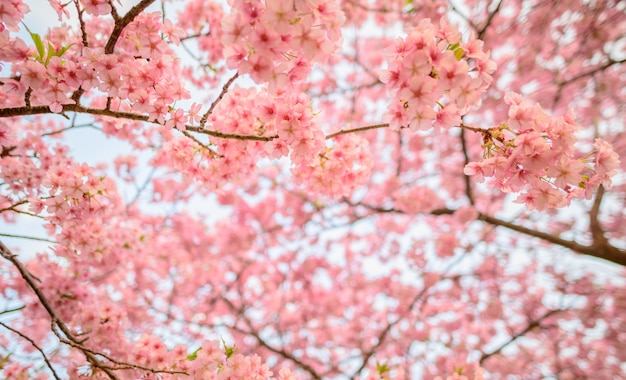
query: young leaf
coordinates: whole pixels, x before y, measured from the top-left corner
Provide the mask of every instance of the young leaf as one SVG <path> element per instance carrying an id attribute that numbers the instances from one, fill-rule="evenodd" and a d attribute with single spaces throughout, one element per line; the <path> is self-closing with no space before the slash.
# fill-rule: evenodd
<path id="1" fill-rule="evenodd" d="M 34 43 L 39 55 L 39 61 L 42 62 L 44 58 L 45 54 L 45 47 L 41 38 L 38 34 L 31 32 L 29 28 L 24 24 L 24 26 L 31 37 Z"/>
<path id="2" fill-rule="evenodd" d="M 187 359 L 191 361 L 198 359 L 197 358 L 197 353 L 203 348 L 201 347 L 200 347 L 193 352 L 187 356 Z"/>
<path id="3" fill-rule="evenodd" d="M 54 47 L 49 41 L 48 44 L 48 52 L 45 60 L 45 64 L 43 65 L 47 66 L 50 60 L 55 54 L 56 49 Z"/>
<path id="4" fill-rule="evenodd" d="M 222 342 L 224 346 L 225 353 L 228 359 L 229 358 L 231 357 L 236 353 L 237 349 L 236 345 L 234 343 L 232 346 L 228 346 L 222 337 Z"/>
<path id="5" fill-rule="evenodd" d="M 392 369 L 386 364 L 388 363 L 379 363 L 378 360 L 376 363 L 377 371 L 380 375 L 384 375 L 383 374 L 388 372 Z"/>
<path id="6" fill-rule="evenodd" d="M 60 57 L 71 47 L 75 44 L 73 43 L 69 45 L 61 48 L 61 49 L 55 51 L 54 55 Z"/>

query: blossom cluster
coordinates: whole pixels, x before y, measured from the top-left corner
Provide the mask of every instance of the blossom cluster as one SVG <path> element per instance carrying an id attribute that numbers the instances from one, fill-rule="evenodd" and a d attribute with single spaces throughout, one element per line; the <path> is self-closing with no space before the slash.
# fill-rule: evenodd
<path id="1" fill-rule="evenodd" d="M 257 83 L 269 83 L 272 89 L 283 88 L 287 83 L 291 86 L 301 82 L 309 73 L 312 62 L 323 62 L 335 51 L 339 48 L 341 41 L 341 33 L 340 28 L 345 21 L 345 17 L 339 6 L 339 2 L 331 0 L 308 1 L 292 0 L 228 0 L 233 11 L 224 18 L 222 26 L 223 31 L 222 42 L 225 48 L 225 55 L 229 68 L 238 69 L 241 74 L 247 74 Z"/>
<path id="2" fill-rule="evenodd" d="M 600 185 L 610 186 L 612 177 L 619 166 L 619 157 L 610 144 L 600 139 L 596 139 L 591 153 L 578 157 L 575 145 L 577 141 L 575 133 L 580 129 L 571 114 L 561 117 L 550 116 L 537 105 L 533 105 L 518 94 L 508 93 L 503 100 L 509 105 L 508 118 L 505 122 L 493 128 L 483 131 L 483 142 L 484 156 L 483 160 L 469 163 L 464 170 L 465 174 L 474 176 L 481 183 L 485 177 L 495 177 L 495 187 L 504 192 L 520 192 L 517 202 L 526 204 L 527 208 L 540 210 L 567 206 L 572 199 L 583 196 L 589 198 Z"/>
<path id="3" fill-rule="evenodd" d="M 412 130 L 427 130 L 433 126 L 440 127 L 458 126 L 461 122 L 461 117 L 473 107 L 481 105 L 481 96 L 492 82 L 491 74 L 495 71 L 496 65 L 482 49 L 482 41 L 470 38 L 469 42 L 463 42 L 461 33 L 450 25 L 442 18 L 439 27 L 434 26 L 429 19 L 422 20 L 417 27 L 407 29 L 407 38 L 397 41 L 390 56 L 390 61 L 387 69 L 382 71 L 380 77 L 381 81 L 386 83 L 393 98 L 385 117 L 393 131 L 407 126 Z"/>
<path id="4" fill-rule="evenodd" d="M 343 135 L 333 139 L 334 145 L 329 147 L 307 166 L 293 171 L 296 181 L 300 182 L 310 192 L 338 197 L 347 196 L 369 179 L 373 165 L 373 161 L 370 155 L 370 148 L 368 140 L 356 135 Z"/>
<path id="5" fill-rule="evenodd" d="M 27 43 L 17 37 L 13 38 L 7 30 L 0 31 L 0 60 L 12 63 L 11 69 L 15 76 L 4 81 L 3 89 L 11 106 L 27 103 L 32 106 L 42 105 L 48 106 L 52 112 L 61 113 L 65 105 L 76 104 L 77 94 L 104 94 L 108 99 L 117 100 L 136 113 L 146 113 L 150 120 L 181 129 L 193 119 L 193 115 L 171 107 L 176 101 L 190 98 L 189 94 L 179 80 L 179 66 L 167 41 L 177 43 L 180 31 L 167 20 L 163 21 L 158 13 L 142 13 L 124 29 L 113 53 L 105 52 L 108 39 L 97 36 L 105 36 L 111 31 L 111 23 L 98 18 L 86 20 L 85 28 L 90 37 L 83 41 L 77 36 L 64 35 L 63 41 L 50 40 L 35 42 L 37 53 L 33 54 Z M 102 7 L 109 7 L 108 1 L 98 5 L 91 2 L 92 12 L 98 13 Z M 41 37 L 32 34 L 34 40 Z"/>
<path id="6" fill-rule="evenodd" d="M 20 0 L 9 0 L 3 1 L 0 5 L 0 32 L 4 31 L 6 28 L 13 31 L 17 31 L 18 29 L 19 22 L 29 10 L 29 7 Z"/>
<path id="7" fill-rule="evenodd" d="M 287 93 L 280 91 L 271 95 L 266 89 L 248 88 L 233 86 L 215 108 L 207 120 L 207 125 L 225 136 L 255 136 L 260 139 L 256 141 L 222 138 L 211 139 L 210 146 L 201 147 L 190 139 L 169 137 L 153 160 L 153 164 L 160 166 L 169 166 L 180 172 L 218 187 L 230 180 L 236 179 L 240 174 L 253 171 L 260 157 L 276 159 L 289 156 L 296 171 L 306 168 L 324 149 L 324 136 L 320 126 L 315 124 L 309 98 L 305 94 Z"/>

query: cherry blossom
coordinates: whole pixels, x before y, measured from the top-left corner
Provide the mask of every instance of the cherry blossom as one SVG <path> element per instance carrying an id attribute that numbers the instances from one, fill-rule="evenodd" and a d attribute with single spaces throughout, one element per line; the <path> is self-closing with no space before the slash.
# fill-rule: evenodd
<path id="1" fill-rule="evenodd" d="M 617 378 L 625 371 L 626 292 L 625 209 L 624 54 L 625 6 L 619 1 L 511 1 L 251 0 L 162 2 L 90 0 L 34 2 L 11 0 L 0 2 L 0 316 L 0 378 L 59 379 L 352 379 Z M 56 26 L 33 25 L 47 11 Z"/>

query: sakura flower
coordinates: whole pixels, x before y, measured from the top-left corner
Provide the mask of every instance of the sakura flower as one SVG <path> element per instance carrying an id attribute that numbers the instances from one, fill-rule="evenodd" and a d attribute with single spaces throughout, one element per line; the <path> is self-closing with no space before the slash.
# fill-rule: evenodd
<path id="1" fill-rule="evenodd" d="M 556 164 L 548 170 L 548 174 L 555 179 L 555 186 L 562 188 L 564 188 L 571 184 L 576 184 L 582 180 L 582 173 L 586 166 L 580 160 L 574 159 L 569 159 L 566 157 L 560 157 Z"/>
<path id="2" fill-rule="evenodd" d="M 81 2 L 85 8 L 86 12 L 94 16 L 105 15 L 111 13 L 112 9 L 109 3 L 109 1 L 105 0 L 83 0 Z"/>
<path id="3" fill-rule="evenodd" d="M 177 109 L 175 110 L 170 110 L 169 115 L 169 119 L 165 122 L 165 126 L 169 128 L 175 128 L 182 131 L 186 129 L 185 123 L 186 119 L 183 109 Z"/>
<path id="4" fill-rule="evenodd" d="M 617 154 L 609 143 L 601 139 L 596 139 L 594 143 L 595 152 L 595 172 L 599 175 L 605 178 L 610 182 L 608 178 L 614 175 L 620 164 L 619 156 Z"/>

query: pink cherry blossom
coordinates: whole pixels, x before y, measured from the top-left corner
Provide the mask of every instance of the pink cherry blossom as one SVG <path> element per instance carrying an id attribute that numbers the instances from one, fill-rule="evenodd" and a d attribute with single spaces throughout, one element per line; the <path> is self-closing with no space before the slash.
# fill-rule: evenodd
<path id="1" fill-rule="evenodd" d="M 623 333 L 626 329 L 625 256 L 626 188 L 622 156 L 626 155 L 623 32 L 626 20 L 622 3 L 614 1 L 442 1 L 231 0 L 137 1 L 132 4 L 106 0 L 43 1 L 39 10 L 21 0 L 0 1 L 0 274 L 1 311 L 0 379 L 204 379 L 225 380 L 386 379 L 619 378 L 624 371 Z"/>

